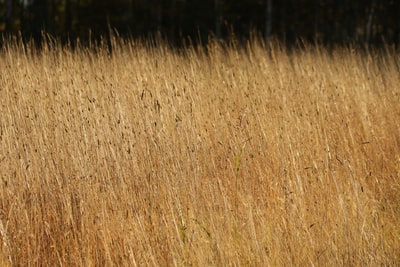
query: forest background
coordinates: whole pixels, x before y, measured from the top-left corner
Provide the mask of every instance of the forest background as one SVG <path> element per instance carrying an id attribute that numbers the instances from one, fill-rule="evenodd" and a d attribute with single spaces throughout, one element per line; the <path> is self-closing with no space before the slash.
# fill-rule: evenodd
<path id="1" fill-rule="evenodd" d="M 78 39 L 83 42 L 109 36 L 110 29 L 117 31 L 123 37 L 143 38 L 159 33 L 174 45 L 181 45 L 183 40 L 190 40 L 194 42 L 206 42 L 210 36 L 225 39 L 233 36 L 246 40 L 253 33 L 259 34 L 267 41 L 274 38 L 288 45 L 296 43 L 300 39 L 325 45 L 348 44 L 372 44 L 378 46 L 386 44 L 400 45 L 400 1 L 388 0 L 279 0 L 244 0 L 238 1 L 226 0 L 62 0 L 0 0 L 0 35 L 19 35 L 26 40 L 33 39 L 40 42 L 43 31 L 56 37 L 65 43 Z"/>

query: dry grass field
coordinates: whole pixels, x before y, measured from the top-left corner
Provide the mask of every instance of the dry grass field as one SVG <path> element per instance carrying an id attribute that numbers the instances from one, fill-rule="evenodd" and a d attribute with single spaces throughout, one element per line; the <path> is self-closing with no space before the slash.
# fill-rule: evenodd
<path id="1" fill-rule="evenodd" d="M 391 50 L 367 53 L 345 48 L 328 51 L 320 47 L 306 47 L 289 53 L 275 43 L 268 56 L 261 43 L 254 41 L 243 47 L 213 43 L 205 49 L 190 47 L 180 50 L 171 50 L 165 45 L 154 45 L 144 42 L 114 40 L 113 54 L 108 56 L 106 49 L 64 48 L 50 43 L 39 51 L 15 42 L 4 46 L 0 53 L 0 266 L 400 266 L 400 55 Z"/>

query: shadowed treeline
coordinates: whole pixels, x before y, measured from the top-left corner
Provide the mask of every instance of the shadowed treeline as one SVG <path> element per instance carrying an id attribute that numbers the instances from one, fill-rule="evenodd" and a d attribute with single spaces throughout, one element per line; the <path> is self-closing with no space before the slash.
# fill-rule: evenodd
<path id="1" fill-rule="evenodd" d="M 125 37 L 144 38 L 159 33 L 172 44 L 181 45 L 183 39 L 206 43 L 210 35 L 225 39 L 234 35 L 240 39 L 249 39 L 251 33 L 258 32 L 267 42 L 272 38 L 277 39 L 289 46 L 300 39 L 327 45 L 348 43 L 369 44 L 379 45 L 384 43 L 398 45 L 400 40 L 400 21 L 397 16 L 400 12 L 400 1 L 386 0 L 353 1 L 341 0 L 247 0 L 240 1 L 212 0 L 108 0 L 97 1 L 93 0 L 1 0 L 0 5 L 0 32 L 4 34 L 19 35 L 25 40 L 34 39 L 38 44 L 41 40 L 43 32 L 58 38 L 64 43 L 73 42 L 78 38 L 83 43 L 109 37 L 110 28 Z"/>

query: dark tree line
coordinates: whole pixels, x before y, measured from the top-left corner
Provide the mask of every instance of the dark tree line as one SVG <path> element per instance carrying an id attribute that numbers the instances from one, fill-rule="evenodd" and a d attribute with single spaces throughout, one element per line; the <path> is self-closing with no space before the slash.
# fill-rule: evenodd
<path id="1" fill-rule="evenodd" d="M 194 41 L 205 41 L 211 33 L 217 38 L 227 38 L 232 34 L 245 39 L 255 32 L 262 34 L 267 41 L 274 37 L 289 44 L 301 39 L 329 44 L 354 42 L 359 43 L 380 44 L 384 42 L 398 45 L 400 41 L 400 1 L 396 0 L 259 0 L 69 0 L 0 0 L 0 33 L 14 35 L 19 33 L 26 39 L 32 38 L 39 41 L 44 31 L 65 41 L 77 38 L 84 40 L 108 35 L 111 29 L 116 29 L 121 36 L 143 37 L 159 32 L 166 38 L 173 42 L 189 37 Z"/>

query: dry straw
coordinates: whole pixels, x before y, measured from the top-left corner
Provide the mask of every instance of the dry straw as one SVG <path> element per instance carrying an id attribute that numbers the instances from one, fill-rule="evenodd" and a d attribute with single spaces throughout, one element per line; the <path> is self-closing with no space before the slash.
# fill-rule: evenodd
<path id="1" fill-rule="evenodd" d="M 398 223 L 400 211 L 400 96 L 399 55 L 393 51 L 364 53 L 344 48 L 328 51 L 321 47 L 306 47 L 288 53 L 277 44 L 272 45 L 267 56 L 265 46 L 254 40 L 244 47 L 214 43 L 205 48 L 188 47 L 182 50 L 173 50 L 159 42 L 153 45 L 144 42 L 125 41 L 115 38 L 111 55 L 108 49 L 63 48 L 52 40 L 39 51 L 15 42 L 4 46 L 0 58 L 0 266 L 112 266 L 234 266 L 400 266 L 400 227 Z"/>

